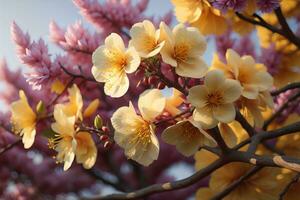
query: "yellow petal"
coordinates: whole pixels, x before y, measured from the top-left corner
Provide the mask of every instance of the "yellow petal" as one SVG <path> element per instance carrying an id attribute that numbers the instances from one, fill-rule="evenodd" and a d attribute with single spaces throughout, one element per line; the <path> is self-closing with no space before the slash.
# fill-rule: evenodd
<path id="1" fill-rule="evenodd" d="M 205 129 L 210 129 L 216 127 L 218 122 L 213 116 L 212 111 L 207 109 L 205 107 L 203 108 L 196 108 L 193 113 L 193 119 L 198 122 L 200 123 L 204 130 Z"/>
<path id="2" fill-rule="evenodd" d="M 161 91 L 157 89 L 151 89 L 144 91 L 140 96 L 138 102 L 138 107 L 141 113 L 141 114 L 145 120 L 152 121 L 162 112 L 164 108 L 166 103 L 166 99 L 163 95 Z"/>
<path id="3" fill-rule="evenodd" d="M 105 94 L 110 96 L 116 98 L 123 96 L 127 91 L 129 87 L 129 80 L 125 72 L 126 71 L 121 71 L 112 78 L 108 80 L 105 84 L 104 89 Z"/>
<path id="4" fill-rule="evenodd" d="M 64 90 L 66 86 L 64 86 L 66 85 L 62 83 L 59 79 L 55 79 L 55 80 L 51 85 L 51 92 L 53 92 L 57 94 L 61 94 Z"/>
<path id="5" fill-rule="evenodd" d="M 140 57 L 138 53 L 135 49 L 134 47 L 129 47 L 127 51 L 126 50 L 126 55 L 128 64 L 125 67 L 126 74 L 127 73 L 132 73 L 136 71 L 139 66 L 141 61 Z"/>
<path id="6" fill-rule="evenodd" d="M 208 94 L 207 87 L 203 85 L 198 85 L 189 89 L 189 95 L 187 96 L 187 100 L 194 106 L 198 108 L 200 108 L 204 107 L 207 103 L 207 98 Z"/>
<path id="7" fill-rule="evenodd" d="M 225 81 L 225 77 L 223 72 L 220 70 L 211 70 L 206 74 L 204 82 L 205 86 L 208 88 L 209 92 L 219 90 L 217 89 L 223 85 Z"/>
<path id="8" fill-rule="evenodd" d="M 77 163 L 82 163 L 84 168 L 87 169 L 89 169 L 93 167 L 96 161 L 97 155 L 97 149 L 93 139 L 90 134 L 91 133 L 85 132 L 78 132 L 76 136 L 77 145 L 76 152 L 76 159 Z"/>
<path id="9" fill-rule="evenodd" d="M 217 120 L 221 122 L 226 123 L 232 122 L 235 118 L 235 116 L 236 112 L 233 104 L 229 103 L 230 104 L 224 104 L 216 106 L 218 107 L 213 108 L 213 115 Z"/>
<path id="10" fill-rule="evenodd" d="M 239 82 L 235 80 L 227 79 L 222 87 L 223 95 L 224 93 L 223 98 L 225 103 L 231 103 L 235 101 L 240 98 L 240 97 L 242 93 L 242 88 Z"/>
<path id="11" fill-rule="evenodd" d="M 98 108 L 100 104 L 100 103 L 99 99 L 94 99 L 88 106 L 85 110 L 84 113 L 84 117 L 89 117 L 95 113 Z"/>

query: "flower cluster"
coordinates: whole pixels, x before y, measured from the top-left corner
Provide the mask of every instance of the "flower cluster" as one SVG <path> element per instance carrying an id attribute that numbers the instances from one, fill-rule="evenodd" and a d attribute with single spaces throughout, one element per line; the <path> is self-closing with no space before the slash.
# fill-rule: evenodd
<path id="1" fill-rule="evenodd" d="M 108 185 L 126 194 L 117 194 L 116 199 L 142 198 L 153 193 L 183 188 L 197 182 L 194 186 L 165 195 L 156 194 L 148 199 L 187 199 L 193 191 L 198 199 L 276 199 L 284 197 L 292 200 L 298 198 L 296 191 L 300 185 L 292 182 L 300 177 L 292 171 L 299 171 L 299 114 L 300 40 L 294 30 L 299 29 L 300 3 L 286 0 L 171 0 L 179 24 L 171 27 L 168 13 L 162 21 L 143 15 L 149 1 L 141 0 L 134 4 L 129 0 L 107 0 L 105 4 L 94 0 L 72 0 L 83 16 L 96 27 L 97 33 L 86 29 L 80 21 L 64 29 L 54 22 L 49 23 L 51 41 L 61 48 L 63 53 L 52 58 L 44 40 L 31 41 L 28 33 L 24 33 L 15 22 L 12 26 L 12 39 L 16 42 L 18 58 L 32 70 L 23 77 L 21 71 L 11 71 L 4 60 L 0 62 L 0 79 L 8 89 L 0 95 L 3 104 L 10 104 L 10 112 L 0 114 L 0 176 L 1 180 L 0 195 L 9 198 L 44 198 L 69 193 L 89 195 L 106 189 L 101 184 Z M 177 177 L 170 177 L 170 170 L 179 163 L 196 168 L 196 173 L 183 180 L 175 181 Z M 211 40 L 216 43 L 216 52 L 211 52 Z M 153 185 L 137 192 L 131 191 L 147 185 Z M 207 53 L 213 57 L 211 62 L 206 58 Z M 21 183 L 16 178 L 20 173 L 20 180 L 27 179 Z M 18 195 L 12 194 L 11 184 Z M 290 21 L 298 26 L 290 28 Z M 27 151 L 20 147 L 21 142 Z M 210 178 L 201 181 L 206 175 Z M 83 188 L 89 188 L 87 193 Z"/>

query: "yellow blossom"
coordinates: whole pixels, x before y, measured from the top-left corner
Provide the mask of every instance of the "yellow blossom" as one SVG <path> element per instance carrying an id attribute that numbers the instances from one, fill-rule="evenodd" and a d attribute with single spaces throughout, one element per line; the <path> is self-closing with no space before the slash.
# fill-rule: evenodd
<path id="1" fill-rule="evenodd" d="M 53 83 L 51 85 L 51 92 L 53 92 L 57 94 L 61 94 L 64 90 L 66 86 L 58 79 L 55 79 Z"/>
<path id="2" fill-rule="evenodd" d="M 82 112 L 83 102 L 81 93 L 79 89 L 76 84 L 72 84 L 74 85 L 70 88 L 68 88 L 69 98 L 69 102 L 68 102 L 65 104 L 58 104 L 57 107 L 61 107 L 66 116 L 70 117 L 71 116 L 75 116 L 77 120 L 77 118 L 78 118 L 82 120 Z"/>
<path id="3" fill-rule="evenodd" d="M 152 57 L 158 54 L 164 45 L 165 41 L 160 41 L 159 39 L 160 33 L 159 35 L 159 30 L 156 30 L 153 24 L 148 20 L 143 20 L 145 21 L 134 24 L 130 30 L 130 33 L 131 39 L 129 43 L 129 46 L 133 46 L 137 51 L 141 57 L 146 58 Z"/>
<path id="4" fill-rule="evenodd" d="M 134 160 L 139 163 L 145 166 L 149 165 L 158 158 L 159 150 L 159 145 L 158 140 L 155 134 L 155 126 L 153 123 L 155 119 L 163 110 L 165 106 L 165 99 L 162 94 L 160 90 L 156 89 L 150 89 L 152 90 L 147 90 L 140 95 L 138 102 L 138 107 L 141 115 L 136 114 L 136 112 L 131 102 L 128 107 L 126 106 L 121 107 L 115 111 L 111 119 L 112 124 L 115 130 L 114 139 L 118 145 L 122 147 L 125 151 L 125 155 L 130 159 Z"/>
<path id="5" fill-rule="evenodd" d="M 195 162 L 195 167 L 196 171 L 198 171 L 205 168 L 218 159 L 218 156 L 216 154 L 212 153 L 211 152 L 204 149 L 199 150 L 201 151 L 196 152 L 194 156 Z"/>
<path id="6" fill-rule="evenodd" d="M 28 149 L 32 146 L 35 138 L 36 132 L 35 126 L 37 117 L 35 113 L 30 106 L 23 90 L 20 90 L 19 93 L 20 99 L 16 101 L 14 101 L 11 105 L 11 120 L 13 127 L 15 133 L 20 135 L 21 137 L 22 135 L 22 141 L 24 145 L 24 148 Z"/>
<path id="7" fill-rule="evenodd" d="M 266 71 L 266 67 L 261 64 L 257 64 L 254 59 L 250 56 L 244 56 L 240 57 L 238 53 L 231 49 L 227 49 L 226 56 L 227 64 L 224 64 L 219 61 L 214 60 L 212 65 L 212 69 L 218 69 L 223 70 L 227 78 L 235 79 L 239 81 L 243 88 L 242 95 L 243 96 L 249 99 L 256 99 L 260 92 L 266 91 L 270 90 L 273 85 L 273 79 L 271 75 Z"/>
<path id="8" fill-rule="evenodd" d="M 179 24 L 172 29 L 172 32 L 166 24 L 162 22 L 160 25 L 160 34 L 161 38 L 165 40 L 165 44 L 161 51 L 162 60 L 167 63 L 174 67 L 177 74 L 181 76 L 196 78 L 202 78 L 208 69 L 208 68 L 201 56 L 204 52 L 206 48 L 206 43 L 205 39 L 197 29 L 193 27 L 186 28 L 183 24 Z"/>
<path id="9" fill-rule="evenodd" d="M 72 164 L 75 157 L 76 156 L 77 163 L 82 163 L 84 168 L 89 169 L 94 165 L 96 160 L 97 154 L 97 149 L 93 140 L 89 132 L 82 132 L 75 129 L 76 116 L 69 116 L 65 113 L 61 106 L 56 105 L 54 109 L 54 116 L 55 122 L 51 124 L 51 127 L 54 132 L 56 132 L 55 138 L 50 140 L 50 146 L 58 152 L 56 158 L 58 162 L 64 162 L 64 170 L 69 169 Z"/>
<path id="10" fill-rule="evenodd" d="M 166 128 L 162 134 L 162 140 L 167 143 L 170 144 L 175 145 L 177 150 L 181 153 L 186 156 L 190 156 L 194 154 L 194 153 L 198 151 L 199 147 L 206 145 L 207 145 L 211 146 L 216 144 L 214 140 L 206 131 L 202 129 L 200 123 L 196 122 L 191 119 L 187 120 L 180 121 L 176 124 Z"/>
<path id="11" fill-rule="evenodd" d="M 240 97 L 242 89 L 238 81 L 230 79 L 226 79 L 223 72 L 220 70 L 213 70 L 208 72 L 206 76 L 205 75 L 204 85 L 200 85 L 192 87 L 189 91 L 188 100 L 195 108 L 193 115 L 194 121 L 199 121 L 204 129 L 214 128 L 219 122 L 228 123 L 234 120 L 235 116 L 235 108 L 233 103 Z"/>
<path id="12" fill-rule="evenodd" d="M 173 5 L 174 3 L 175 9 L 175 14 L 179 22 L 184 23 L 188 22 L 189 23 L 193 26 L 198 28 L 201 32 L 201 33 L 206 35 L 209 34 L 215 34 L 219 35 L 225 32 L 227 28 L 227 26 L 226 19 L 222 16 L 221 11 L 212 7 L 208 0 L 172 0 Z"/>
<path id="13" fill-rule="evenodd" d="M 266 167 L 255 174 L 237 186 L 238 187 L 222 199 L 227 200 L 239 200 L 237 199 L 246 200 L 254 200 L 252 199 L 261 200 L 276 200 L 282 189 L 282 180 L 276 176 L 280 173 L 280 169 L 268 167 Z M 212 173 L 211 178 L 209 184 L 209 188 L 199 188 L 197 196 L 204 195 L 196 200 L 209 199 L 215 195 L 211 195 L 221 192 L 225 189 L 231 184 L 247 173 L 251 168 L 251 164 L 239 163 L 231 163 L 224 166 Z"/>
<path id="14" fill-rule="evenodd" d="M 120 97 L 124 95 L 127 91 L 129 87 L 129 80 L 126 73 L 131 73 L 135 72 L 140 64 L 140 58 L 135 48 L 131 47 L 130 46 L 127 50 L 121 37 L 115 33 L 111 33 L 105 40 L 105 44 L 97 48 L 92 57 L 93 62 L 92 73 L 95 78 L 98 82 L 105 82 L 104 89 L 105 94 L 114 97 Z"/>
<path id="15" fill-rule="evenodd" d="M 89 117 L 95 113 L 98 108 L 100 104 L 100 103 L 99 99 L 94 99 L 88 106 L 84 111 L 84 112 L 83 116 L 85 117 Z"/>
<path id="16" fill-rule="evenodd" d="M 264 91 L 266 92 L 260 92 L 257 99 L 248 99 L 243 97 L 239 99 L 238 103 L 237 103 L 243 116 L 246 118 L 249 123 L 256 127 L 262 127 L 265 120 L 263 114 L 270 109 L 274 109 L 274 104 L 273 99 L 270 93 L 271 92 Z"/>
<path id="17" fill-rule="evenodd" d="M 178 108 L 184 101 L 183 96 L 182 98 L 182 93 L 178 90 L 174 88 L 172 88 L 172 95 L 166 99 L 166 104 L 164 110 L 171 114 L 173 116 L 179 114 L 180 110 Z"/>
<path id="18" fill-rule="evenodd" d="M 297 132 L 295 133 L 283 136 L 278 138 L 276 145 L 276 149 L 277 148 L 283 151 L 286 155 L 294 157 L 299 157 L 300 155 L 300 148 L 299 144 L 300 140 L 300 132 Z M 296 114 L 293 114 L 288 117 L 288 119 L 280 126 L 285 126 L 299 121 L 300 117 Z"/>

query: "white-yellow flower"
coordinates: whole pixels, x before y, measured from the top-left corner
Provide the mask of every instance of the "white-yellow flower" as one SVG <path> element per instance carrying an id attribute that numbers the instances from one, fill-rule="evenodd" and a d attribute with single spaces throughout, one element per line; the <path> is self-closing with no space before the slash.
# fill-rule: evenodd
<path id="1" fill-rule="evenodd" d="M 140 22 L 133 25 L 130 31 L 131 41 L 130 39 L 129 46 L 133 46 L 138 52 L 141 57 L 146 58 L 152 57 L 159 53 L 164 45 L 165 42 L 160 40 L 160 35 L 159 30 L 156 30 L 153 24 L 149 20 L 145 20 L 142 22 Z"/>
<path id="2" fill-rule="evenodd" d="M 68 88 L 69 97 L 69 102 L 68 102 L 65 104 L 57 104 L 57 107 L 61 107 L 66 116 L 70 117 L 71 116 L 75 116 L 77 120 L 77 118 L 78 118 L 82 120 L 82 112 L 83 102 L 81 93 L 79 89 L 76 84 L 72 84 L 74 85 L 70 88 Z"/>
<path id="3" fill-rule="evenodd" d="M 188 100 L 195 108 L 193 115 L 194 121 L 199 121 L 204 129 L 214 128 L 219 122 L 228 123 L 234 120 L 235 116 L 235 111 L 234 102 L 240 97 L 242 90 L 241 86 L 238 81 L 230 79 L 226 79 L 223 72 L 219 70 L 213 70 L 208 72 L 206 76 L 205 75 L 204 85 L 200 85 L 192 87 L 189 91 Z"/>
<path id="4" fill-rule="evenodd" d="M 159 150 L 159 143 L 157 138 L 155 134 L 155 127 L 153 123 L 155 119 L 163 110 L 165 106 L 166 101 L 160 90 L 156 89 L 147 90 L 140 95 L 138 102 L 138 107 L 141 115 L 136 114 L 136 112 L 131 102 L 128 107 L 124 106 L 116 110 L 111 119 L 112 124 L 115 130 L 114 139 L 118 145 L 122 147 L 125 151 L 125 155 L 130 159 L 134 160 L 139 163 L 145 166 L 149 165 L 158 158 Z"/>
<path id="5" fill-rule="evenodd" d="M 69 169 L 73 162 L 76 155 L 76 163 L 82 163 L 84 168 L 89 169 L 94 165 L 96 160 L 97 154 L 97 149 L 93 140 L 90 133 L 76 130 L 75 125 L 76 120 L 76 116 L 69 116 L 65 113 L 61 106 L 57 105 L 54 109 L 54 116 L 55 122 L 50 125 L 52 129 L 56 134 L 54 139 L 50 140 L 50 146 L 58 152 L 56 158 L 58 162 L 64 162 L 64 170 Z"/>
<path id="6" fill-rule="evenodd" d="M 162 22 L 160 25 L 160 34 L 161 40 L 165 40 L 165 44 L 161 51 L 161 55 L 164 62 L 174 67 L 177 74 L 181 76 L 196 78 L 200 78 L 204 76 L 208 68 L 201 56 L 206 49 L 206 43 L 205 39 L 200 32 L 196 28 L 192 27 L 186 28 L 183 24 L 179 24 L 172 29 L 172 32 L 166 24 Z"/>
<path id="7" fill-rule="evenodd" d="M 120 97 L 124 95 L 127 91 L 129 87 L 129 80 L 126 73 L 131 73 L 135 72 L 140 64 L 140 58 L 137 52 L 134 47 L 129 47 L 127 50 L 121 37 L 115 33 L 111 33 L 105 40 L 105 44 L 97 48 L 92 57 L 93 62 L 92 73 L 95 78 L 98 82 L 105 82 L 104 89 L 105 94 L 114 97 Z"/>
<path id="8" fill-rule="evenodd" d="M 273 84 L 273 79 L 271 75 L 267 72 L 265 67 L 261 64 L 257 64 L 254 59 L 250 56 L 244 56 L 240 57 L 240 55 L 231 49 L 227 49 L 226 56 L 227 64 L 222 63 L 216 59 L 214 61 L 212 65 L 212 69 L 221 69 L 225 73 L 227 78 L 231 78 L 239 81 L 243 87 L 242 96 L 243 96 L 249 99 L 255 99 L 258 97 L 259 93 L 265 91 L 270 90 Z"/>
<path id="9" fill-rule="evenodd" d="M 171 126 L 164 130 L 162 134 L 162 140 L 167 143 L 170 144 L 175 145 L 177 150 L 181 153 L 186 156 L 191 156 L 196 153 L 201 146 L 208 145 L 210 146 L 215 144 L 215 140 L 205 131 L 202 128 L 199 122 L 197 122 L 191 119 L 187 120 L 180 121 L 176 124 Z"/>
<path id="10" fill-rule="evenodd" d="M 175 7 L 175 14 L 179 22 L 184 23 L 189 23 L 193 26 L 198 28 L 201 32 L 201 33 L 205 35 L 210 34 L 215 34 L 219 35 L 224 33 L 227 29 L 227 25 L 225 17 L 222 15 L 221 11 L 217 9 L 212 6 L 209 0 L 171 0 L 171 1 Z"/>
<path id="11" fill-rule="evenodd" d="M 34 111 L 33 111 L 28 103 L 26 96 L 23 90 L 20 90 L 19 93 L 20 99 L 16 101 L 14 101 L 11 105 L 11 120 L 13 127 L 15 133 L 20 135 L 21 137 L 22 135 L 22 141 L 24 145 L 24 148 L 28 149 L 29 148 L 33 145 L 36 133 L 35 124 L 36 126 L 36 121 L 37 117 Z"/>

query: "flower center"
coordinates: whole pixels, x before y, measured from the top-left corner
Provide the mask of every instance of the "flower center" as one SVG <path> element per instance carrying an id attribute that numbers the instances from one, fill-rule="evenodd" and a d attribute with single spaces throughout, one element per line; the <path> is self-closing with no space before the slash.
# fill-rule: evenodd
<path id="1" fill-rule="evenodd" d="M 186 140 L 191 141 L 195 136 L 199 135 L 199 130 L 189 122 L 187 122 L 189 121 L 185 122 L 182 126 L 183 133 L 185 137 L 185 139 L 188 139 Z"/>
<path id="2" fill-rule="evenodd" d="M 136 130 L 136 133 L 132 139 L 132 143 L 138 144 L 142 144 L 145 148 L 145 150 L 147 146 L 150 142 L 151 144 L 151 128 L 149 123 L 145 121 L 138 125 L 138 126 Z"/>
<path id="3" fill-rule="evenodd" d="M 208 94 L 207 98 L 207 102 L 208 106 L 212 108 L 212 107 L 216 107 L 220 105 L 221 103 L 222 105 L 223 99 L 222 95 L 218 92 L 216 92 Z"/>
<path id="4" fill-rule="evenodd" d="M 174 49 L 173 58 L 176 59 L 177 62 L 183 62 L 187 60 L 189 51 L 189 46 L 185 44 L 179 44 L 175 46 Z"/>
<path id="5" fill-rule="evenodd" d="M 144 47 L 147 52 L 151 52 L 152 51 L 156 48 L 157 48 L 157 42 L 155 38 L 151 36 L 147 35 L 146 37 L 145 35 L 144 42 Z"/>

